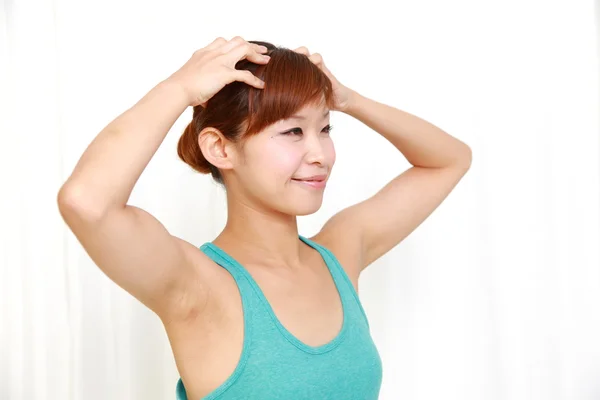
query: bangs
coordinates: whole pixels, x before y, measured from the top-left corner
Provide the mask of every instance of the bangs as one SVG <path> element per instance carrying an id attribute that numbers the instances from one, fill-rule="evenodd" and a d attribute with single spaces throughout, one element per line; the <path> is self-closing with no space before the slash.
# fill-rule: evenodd
<path id="1" fill-rule="evenodd" d="M 324 106 L 332 110 L 334 103 L 331 82 L 324 72 L 304 55 L 285 48 L 276 48 L 266 53 L 271 57 L 268 63 L 264 65 L 252 64 L 257 68 L 247 68 L 265 82 L 265 87 L 261 89 L 251 88 L 248 93 L 248 122 L 246 134 L 251 135 L 259 132 L 270 125 L 282 119 L 287 119 L 307 105 Z"/>

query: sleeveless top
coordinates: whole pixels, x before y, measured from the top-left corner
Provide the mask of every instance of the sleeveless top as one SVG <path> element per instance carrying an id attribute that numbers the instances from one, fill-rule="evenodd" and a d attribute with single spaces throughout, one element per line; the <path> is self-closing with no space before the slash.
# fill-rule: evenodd
<path id="1" fill-rule="evenodd" d="M 318 251 L 325 262 L 333 279 L 342 303 L 344 319 L 342 327 L 336 337 L 328 343 L 316 347 L 305 344 L 288 331 L 278 319 L 259 286 L 245 268 L 221 249 L 210 242 L 205 243 L 199 248 L 215 262 L 227 270 L 234 278 L 241 295 L 244 321 L 244 332 L 243 347 L 238 365 L 226 381 L 202 399 L 189 400 L 271 399 L 300 400 L 374 400 L 378 398 L 382 379 L 382 364 L 380 356 L 370 334 L 369 323 L 357 293 L 345 271 L 331 251 L 315 242 L 299 235 L 300 240 Z M 183 383 L 179 378 L 176 388 L 176 400 L 188 400 Z"/>

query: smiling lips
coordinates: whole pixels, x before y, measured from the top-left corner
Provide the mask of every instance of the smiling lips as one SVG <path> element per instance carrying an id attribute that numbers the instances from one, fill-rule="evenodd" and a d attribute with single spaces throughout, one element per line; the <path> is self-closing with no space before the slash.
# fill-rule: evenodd
<path id="1" fill-rule="evenodd" d="M 292 180 L 307 186 L 320 189 L 320 188 L 324 188 L 326 184 L 327 175 L 314 175 L 314 176 L 303 178 L 292 178 Z"/>

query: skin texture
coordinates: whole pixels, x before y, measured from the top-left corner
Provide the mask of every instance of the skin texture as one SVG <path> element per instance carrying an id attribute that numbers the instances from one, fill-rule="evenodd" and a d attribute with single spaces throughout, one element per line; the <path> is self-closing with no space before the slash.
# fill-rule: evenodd
<path id="1" fill-rule="evenodd" d="M 305 107 L 296 114 L 303 119 L 292 118 L 279 121 L 257 134 L 245 140 L 242 145 L 230 145 L 218 132 L 209 128 L 199 135 L 199 144 L 209 162 L 221 169 L 230 201 L 243 204 L 266 213 L 278 213 L 287 215 L 287 221 L 298 215 L 314 214 L 321 206 L 324 190 L 307 190 L 306 185 L 300 184 L 292 178 L 304 178 L 316 175 L 329 175 L 335 163 L 335 149 L 328 130 L 330 111 L 322 105 Z M 230 211 L 232 219 L 243 217 L 235 214 Z"/>
<path id="2" fill-rule="evenodd" d="M 199 134 L 198 143 L 207 160 L 221 171 L 227 192 L 228 219 L 225 228 L 213 241 L 243 265 L 257 281 L 283 325 L 306 344 L 324 344 L 338 333 L 342 319 L 340 301 L 328 271 L 321 258 L 298 239 L 297 216 L 315 213 L 322 204 L 325 189 L 312 187 L 292 180 L 318 174 L 330 175 L 335 163 L 335 148 L 326 128 L 330 121 L 324 112 L 341 112 L 357 119 L 389 141 L 412 165 L 370 197 L 333 215 L 311 239 L 329 248 L 339 260 L 357 291 L 360 273 L 409 235 L 441 204 L 471 167 L 471 150 L 467 145 L 430 123 L 411 114 L 368 98 L 340 83 L 326 67 L 322 57 L 303 47 L 296 49 L 321 68 L 332 82 L 336 106 L 329 111 L 320 104 L 310 104 L 297 113 L 302 118 L 279 121 L 240 144 L 229 143 L 216 129 L 207 128 Z M 223 86 L 237 79 L 259 88 L 263 85 L 257 77 L 235 71 L 232 66 L 243 57 L 258 63 L 268 63 L 260 54 L 266 50 L 236 37 L 229 41 L 219 38 L 198 52 L 179 70 L 105 127 L 88 147 L 58 194 L 58 205 L 62 216 L 90 257 L 107 276 L 161 317 L 170 340 L 178 369 L 190 398 L 200 398 L 223 383 L 238 364 L 243 338 L 243 326 L 239 293 L 231 276 L 192 244 L 170 234 L 160 222 L 144 210 L 127 204 L 132 189 L 171 127 L 184 110 L 191 105 L 202 105 Z M 295 133 L 283 134 L 293 128 Z"/>

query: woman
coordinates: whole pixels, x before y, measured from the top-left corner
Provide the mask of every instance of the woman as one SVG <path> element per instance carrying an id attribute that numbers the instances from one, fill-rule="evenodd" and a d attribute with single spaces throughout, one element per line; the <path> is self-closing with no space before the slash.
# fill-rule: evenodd
<path id="1" fill-rule="evenodd" d="M 377 399 L 381 382 L 381 360 L 371 338 L 367 319 L 357 295 L 360 272 L 411 233 L 446 197 L 470 167 L 471 153 L 468 146 L 432 125 L 412 115 L 368 99 L 338 82 L 317 54 L 310 55 L 305 47 L 293 51 L 263 42 L 249 42 L 238 36 L 229 41 L 219 38 L 194 54 L 185 64 L 102 130 L 86 150 L 58 194 L 60 213 L 89 255 L 107 276 L 156 313 L 165 326 L 181 378 L 177 386 L 178 399 Z M 178 155 L 195 170 L 210 174 L 226 188 L 228 213 L 226 228 L 212 241 L 196 247 L 172 235 L 150 214 L 126 203 L 135 184 L 177 118 L 190 106 L 194 107 L 193 119 L 179 141 Z M 352 115 L 387 139 L 415 166 L 398 176 L 372 197 L 335 214 L 313 238 L 299 236 L 295 217 L 318 211 L 335 159 L 329 124 L 331 110 Z"/>

